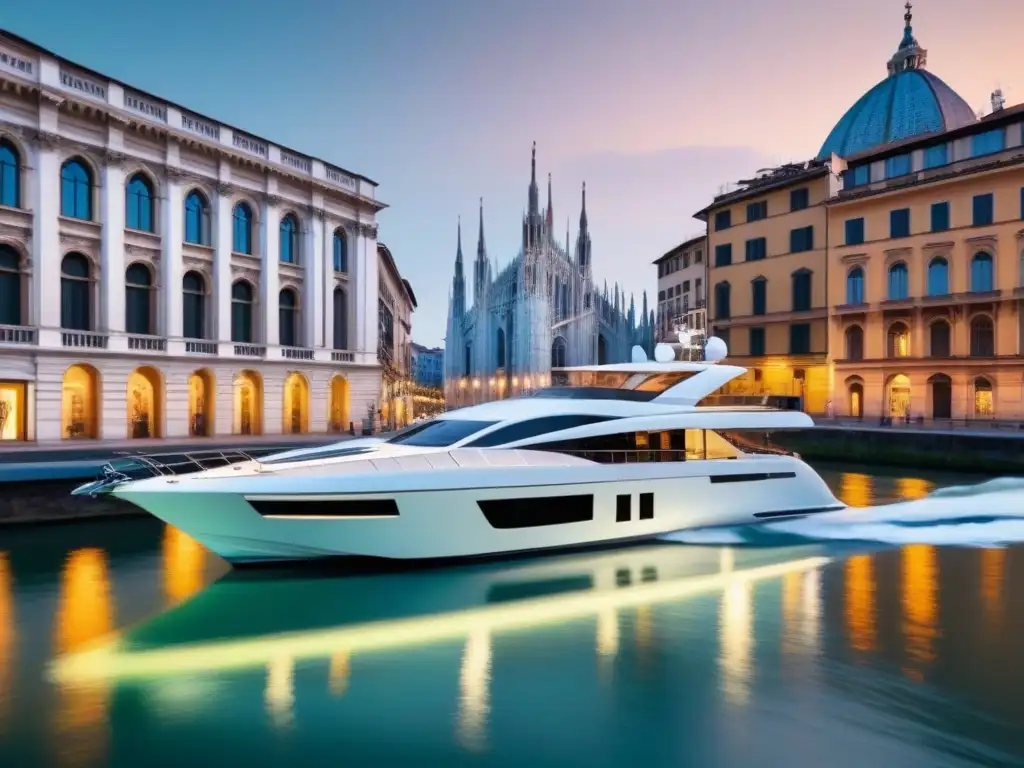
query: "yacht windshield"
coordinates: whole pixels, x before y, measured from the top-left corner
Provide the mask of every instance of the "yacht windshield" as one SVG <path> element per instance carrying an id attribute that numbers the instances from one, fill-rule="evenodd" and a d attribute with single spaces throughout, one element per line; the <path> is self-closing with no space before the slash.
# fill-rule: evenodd
<path id="1" fill-rule="evenodd" d="M 391 438 L 388 442 L 420 447 L 447 447 L 498 422 L 492 421 L 437 419 L 395 436 Z"/>
<path id="2" fill-rule="evenodd" d="M 556 371 L 551 374 L 552 388 L 606 389 L 621 391 L 650 393 L 651 397 L 658 395 L 675 385 L 695 375 L 697 371 L 678 371 L 661 373 L 605 371 L 596 370 L 588 371 Z"/>

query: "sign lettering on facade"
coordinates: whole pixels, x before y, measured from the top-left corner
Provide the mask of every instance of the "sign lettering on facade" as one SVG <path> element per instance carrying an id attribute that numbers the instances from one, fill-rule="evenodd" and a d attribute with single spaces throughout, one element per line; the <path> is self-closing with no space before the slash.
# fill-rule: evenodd
<path id="1" fill-rule="evenodd" d="M 61 70 L 60 75 L 61 84 L 66 88 L 80 92 L 94 98 L 105 101 L 107 97 L 107 90 L 105 86 L 84 76 L 63 70 Z"/>
<path id="2" fill-rule="evenodd" d="M 326 164 L 325 169 L 327 179 L 332 182 L 351 189 L 355 189 L 356 184 L 354 179 L 341 171 Z"/>
<path id="3" fill-rule="evenodd" d="M 183 130 L 203 137 L 219 141 L 220 137 L 219 126 L 213 124 L 185 113 L 181 114 L 181 125 Z"/>
<path id="4" fill-rule="evenodd" d="M 146 98 L 125 90 L 123 100 L 125 108 L 161 122 L 167 123 L 167 112 L 166 107 L 160 104 Z"/>
<path id="5" fill-rule="evenodd" d="M 311 161 L 306 158 L 281 150 L 281 164 L 293 168 L 309 175 L 312 171 Z"/>
<path id="6" fill-rule="evenodd" d="M 10 71 L 23 76 L 31 77 L 35 78 L 35 63 L 4 49 L 0 49 L 0 68 Z"/>
<path id="7" fill-rule="evenodd" d="M 233 134 L 233 143 L 234 147 L 246 152 L 265 158 L 268 158 L 268 148 L 266 144 L 257 140 L 238 133 Z"/>

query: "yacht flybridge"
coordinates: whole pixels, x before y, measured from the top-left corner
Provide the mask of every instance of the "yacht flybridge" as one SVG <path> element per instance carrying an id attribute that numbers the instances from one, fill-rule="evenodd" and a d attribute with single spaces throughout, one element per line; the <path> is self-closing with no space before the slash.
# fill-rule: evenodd
<path id="1" fill-rule="evenodd" d="M 563 369 L 552 372 L 552 386 L 526 395 L 451 411 L 386 439 L 364 438 L 255 458 L 243 452 L 182 453 L 175 462 L 154 457 L 128 457 L 108 464 L 100 478 L 75 490 L 75 494 L 111 494 L 134 504 L 190 535 L 234 565 L 336 558 L 417 561 L 491 557 L 589 547 L 615 546 L 652 538 L 677 530 L 752 523 L 843 508 L 820 477 L 798 457 L 766 445 L 769 431 L 814 427 L 806 413 L 777 407 L 767 398 L 724 398 L 713 394 L 746 369 L 715 363 L 725 355 L 724 342 L 708 340 L 709 363 L 675 362 L 673 348 L 659 344 L 653 362 L 635 347 L 634 362 Z"/>

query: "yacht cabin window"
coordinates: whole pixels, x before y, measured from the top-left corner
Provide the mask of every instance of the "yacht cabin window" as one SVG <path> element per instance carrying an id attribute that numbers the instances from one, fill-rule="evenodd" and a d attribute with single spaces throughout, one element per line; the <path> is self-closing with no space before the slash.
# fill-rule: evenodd
<path id="1" fill-rule="evenodd" d="M 784 454 L 789 452 L 771 445 L 770 434 L 767 430 L 736 430 L 720 431 L 688 429 L 651 432 L 629 432 L 563 441 L 556 441 L 522 446 L 524 450 L 544 450 L 571 455 L 601 463 L 667 462 L 738 459 L 741 453 Z"/>
<path id="2" fill-rule="evenodd" d="M 394 436 L 387 442 L 419 447 L 447 447 L 497 423 L 496 421 L 463 420 L 453 419 L 435 419 Z"/>
<path id="3" fill-rule="evenodd" d="M 497 446 L 528 438 L 610 420 L 614 417 L 585 414 L 564 414 L 521 421 L 501 427 L 478 438 L 469 443 L 465 447 L 490 447 Z"/>

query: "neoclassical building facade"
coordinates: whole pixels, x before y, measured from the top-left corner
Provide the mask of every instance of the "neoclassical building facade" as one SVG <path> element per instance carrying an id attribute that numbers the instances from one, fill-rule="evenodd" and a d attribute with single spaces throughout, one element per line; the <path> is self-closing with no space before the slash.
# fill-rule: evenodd
<path id="1" fill-rule="evenodd" d="M 113 439 L 320 432 L 359 424 L 382 391 L 378 349 L 378 255 L 376 214 L 383 209 L 374 181 L 235 129 L 86 69 L 8 33 L 0 32 L 0 438 L 7 440 Z"/>

